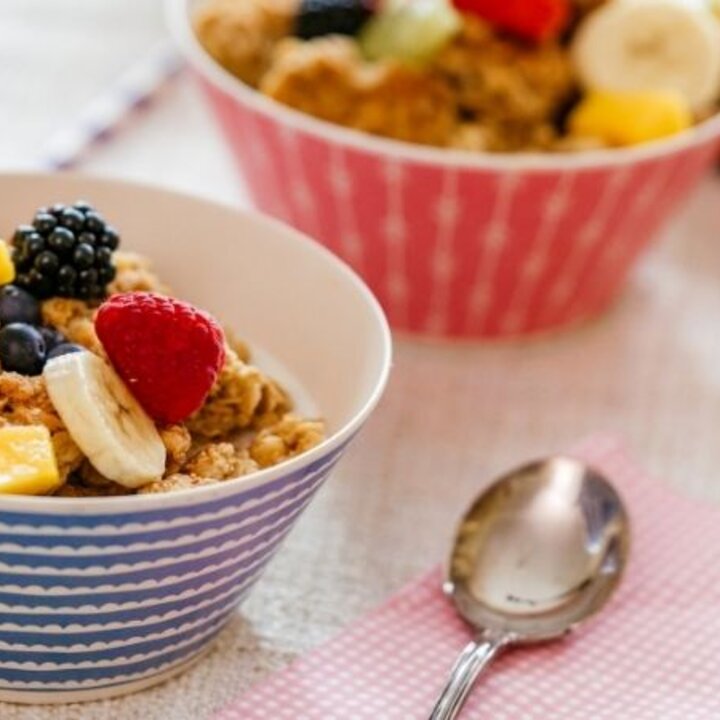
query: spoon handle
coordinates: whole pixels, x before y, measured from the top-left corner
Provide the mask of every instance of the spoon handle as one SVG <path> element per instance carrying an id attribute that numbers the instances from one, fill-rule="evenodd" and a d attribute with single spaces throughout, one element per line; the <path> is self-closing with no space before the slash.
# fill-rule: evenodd
<path id="1" fill-rule="evenodd" d="M 483 636 L 467 645 L 456 662 L 451 671 L 450 677 L 431 715 L 429 720 L 454 720 L 457 716 L 478 677 L 503 647 L 508 643 L 508 639 L 504 637 L 487 637 Z"/>

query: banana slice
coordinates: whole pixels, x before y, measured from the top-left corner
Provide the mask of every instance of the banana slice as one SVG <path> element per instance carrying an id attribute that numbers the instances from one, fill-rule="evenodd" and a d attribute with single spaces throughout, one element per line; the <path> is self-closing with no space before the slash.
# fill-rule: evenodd
<path id="1" fill-rule="evenodd" d="M 694 111 L 702 111 L 720 97 L 720 21 L 709 11 L 696 8 L 679 0 L 613 0 L 589 16 L 578 29 L 572 50 L 577 70 L 582 83 L 590 89 L 617 91 L 673 90 L 681 93 Z"/>
<path id="2" fill-rule="evenodd" d="M 91 463 L 102 475 L 128 488 L 136 488 L 163 476 L 166 460 L 166 449 L 153 422 L 111 367 L 99 357 L 89 352 L 77 352 L 52 359 L 45 365 L 44 376 L 50 398 L 72 437 Z"/>

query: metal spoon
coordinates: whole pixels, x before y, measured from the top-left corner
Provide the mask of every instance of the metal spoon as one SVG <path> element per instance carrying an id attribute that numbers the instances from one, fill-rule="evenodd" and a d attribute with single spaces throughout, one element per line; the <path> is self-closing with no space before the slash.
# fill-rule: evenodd
<path id="1" fill-rule="evenodd" d="M 556 457 L 524 466 L 501 478 L 480 496 L 466 514 L 457 531 L 445 590 L 464 619 L 478 630 L 478 637 L 464 649 L 452 670 L 450 678 L 429 720 L 450 720 L 456 718 L 476 679 L 498 653 L 510 645 L 521 645 L 557 639 L 601 609 L 619 584 L 629 552 L 629 521 L 620 498 L 605 477 L 575 459 Z"/>

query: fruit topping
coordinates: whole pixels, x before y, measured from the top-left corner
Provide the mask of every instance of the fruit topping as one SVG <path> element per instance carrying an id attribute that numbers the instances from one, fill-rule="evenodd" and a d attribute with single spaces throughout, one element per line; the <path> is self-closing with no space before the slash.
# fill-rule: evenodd
<path id="1" fill-rule="evenodd" d="M 112 261 L 113 253 L 119 246 L 119 235 L 88 203 L 78 202 L 71 206 L 59 204 L 38 210 L 31 225 L 22 225 L 16 229 L 13 239 L 13 260 L 17 273 L 15 284 L 28 291 L 37 298 L 44 299 L 54 295 L 89 300 L 105 298 L 108 283 L 114 279 L 116 272 Z"/>
<path id="2" fill-rule="evenodd" d="M 420 64 L 430 59 L 446 45 L 460 30 L 462 26 L 461 16 L 450 4 L 449 0 L 415 0 L 409 3 L 402 0 L 389 0 L 382 10 L 369 21 L 359 36 L 359 42 L 364 55 L 369 59 L 393 58 L 413 64 Z"/>
<path id="3" fill-rule="evenodd" d="M 109 364 L 92 353 L 84 351 L 71 353 L 49 360 L 43 371 L 47 389 L 53 404 L 74 440 L 96 470 L 105 477 L 128 488 L 136 488 L 163 476 L 166 460 L 166 449 L 153 422 Z"/>
<path id="4" fill-rule="evenodd" d="M 47 356 L 48 361 L 54 358 L 72 353 L 85 351 L 84 347 L 75 343 L 61 342 L 48 351 Z"/>
<path id="5" fill-rule="evenodd" d="M 302 0 L 295 22 L 295 29 L 294 34 L 299 38 L 307 40 L 317 37 L 331 34 L 355 36 L 372 15 L 371 0 Z"/>
<path id="6" fill-rule="evenodd" d="M 53 352 L 56 347 L 67 343 L 67 339 L 55 328 L 41 326 L 40 304 L 34 296 L 15 285 L 6 285 L 0 288 L 0 369 L 19 373 L 28 376 L 33 376 L 41 373 L 47 358 L 53 356 Z"/>
<path id="7" fill-rule="evenodd" d="M 15 494 L 38 495 L 51 493 L 60 485 L 61 481 L 49 430 L 44 425 L 33 425 L 31 426 L 7 426 L 0 429 L 0 494 Z"/>
<path id="8" fill-rule="evenodd" d="M 573 44 L 573 54 L 580 79 L 587 88 L 608 91 L 639 91 L 668 90 L 681 93 L 693 111 L 703 111 L 720 97 L 720 23 L 711 12 L 674 0 L 614 0 L 592 13 L 580 25 Z"/>
<path id="9" fill-rule="evenodd" d="M 152 293 L 137 292 L 114 295 L 99 308 L 95 321 L 96 332 L 113 366 L 146 411 L 157 421 L 170 424 L 183 421 L 201 407 L 214 383 L 225 360 L 224 334 L 214 319 L 206 313 L 185 302 Z"/>
<path id="10" fill-rule="evenodd" d="M 571 14 L 569 0 L 453 0 L 456 7 L 461 11 L 477 15 L 499 29 L 512 33 L 532 41 L 543 41 L 558 36 L 566 26 Z"/>
<path id="11" fill-rule="evenodd" d="M 4 285 L 0 290 L 0 325 L 6 325 L 12 323 L 24 323 L 32 325 L 39 325 L 41 320 L 40 304 L 35 297 L 28 292 L 14 285 Z"/>
<path id="12" fill-rule="evenodd" d="M 22 323 L 12 323 L 0 329 L 0 365 L 4 371 L 16 372 L 28 376 L 38 375 L 42 372 L 46 358 L 46 348 L 44 339 L 39 330 L 32 326 Z"/>
<path id="13" fill-rule="evenodd" d="M 65 338 L 57 329 L 50 327 L 40 327 L 39 331 L 45 342 L 45 346 L 48 353 L 58 345 L 67 341 Z"/>
<path id="14" fill-rule="evenodd" d="M 692 114 L 683 96 L 678 93 L 669 91 L 623 92 L 597 91 L 587 94 L 570 115 L 568 123 L 571 134 L 578 137 L 597 137 L 610 146 L 624 146 L 638 144 L 654 140 L 677 133 L 691 126 L 693 119 Z"/>
<path id="15" fill-rule="evenodd" d="M 9 247 L 5 242 L 0 240 L 0 285 L 4 285 L 12 282 L 15 278 L 16 273 Z"/>

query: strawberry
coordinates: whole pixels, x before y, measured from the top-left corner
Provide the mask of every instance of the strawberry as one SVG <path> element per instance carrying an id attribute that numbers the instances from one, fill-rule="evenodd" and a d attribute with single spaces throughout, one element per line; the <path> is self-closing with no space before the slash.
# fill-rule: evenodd
<path id="1" fill-rule="evenodd" d="M 95 329 L 112 365 L 145 410 L 156 421 L 169 424 L 182 421 L 200 408 L 212 387 L 225 360 L 224 338 L 223 331 L 211 316 L 187 303 L 171 298 L 147 292 L 133 292 L 114 295 L 99 307 L 95 321 Z"/>
<path id="2" fill-rule="evenodd" d="M 461 11 L 477 15 L 496 27 L 533 41 L 542 41 L 558 36 L 566 26 L 571 13 L 569 0 L 453 0 L 456 7 Z"/>

